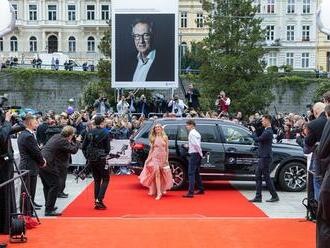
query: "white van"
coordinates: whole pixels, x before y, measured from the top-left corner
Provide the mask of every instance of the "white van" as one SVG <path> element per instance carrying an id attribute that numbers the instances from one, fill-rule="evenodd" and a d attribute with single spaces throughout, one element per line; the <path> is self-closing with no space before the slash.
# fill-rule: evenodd
<path id="1" fill-rule="evenodd" d="M 57 58 L 59 60 L 58 69 L 59 70 L 65 70 L 65 63 L 66 63 L 70 66 L 67 68 L 71 67 L 73 71 L 81 71 L 83 70 L 81 65 L 75 61 L 69 58 L 69 56 L 62 53 L 43 53 L 36 56 L 35 57 L 36 61 L 38 57 L 41 59 L 41 68 L 44 69 L 51 69 L 55 70 L 56 67 L 55 66 Z"/>

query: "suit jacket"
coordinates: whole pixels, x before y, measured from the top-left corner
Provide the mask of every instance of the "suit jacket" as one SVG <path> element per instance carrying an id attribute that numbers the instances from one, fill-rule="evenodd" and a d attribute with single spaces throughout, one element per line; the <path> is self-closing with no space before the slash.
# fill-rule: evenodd
<path id="1" fill-rule="evenodd" d="M 308 124 L 309 133 L 308 136 L 306 136 L 304 141 L 306 145 L 312 147 L 318 142 L 321 140 L 322 133 L 325 125 L 327 121 L 327 119 L 324 112 L 322 112 L 320 116 L 316 119 L 312 121 Z"/>
<path id="2" fill-rule="evenodd" d="M 261 158 L 271 158 L 272 156 L 272 148 L 273 132 L 272 128 L 266 128 L 258 138 L 256 135 L 257 134 L 253 134 L 252 138 L 257 142 L 259 143 L 258 152 L 258 157 Z"/>
<path id="3" fill-rule="evenodd" d="M 60 174 L 59 173 L 59 168 L 62 167 L 67 167 L 69 164 L 70 155 L 72 154 L 76 154 L 77 153 L 79 148 L 79 144 L 70 143 L 67 139 L 60 134 L 55 134 L 55 135 L 50 138 L 50 139 L 42 149 L 42 153 L 47 162 L 47 166 L 41 169 L 56 175 Z"/>
<path id="4" fill-rule="evenodd" d="M 147 76 L 146 81 L 156 81 L 167 82 L 175 80 L 174 64 L 169 61 L 167 54 L 161 53 L 159 49 L 156 49 L 156 55 L 154 60 L 148 72 Z M 116 68 L 118 75 L 117 81 L 132 82 L 134 75 L 138 63 L 136 51 L 135 53 L 128 57 L 128 63 L 124 65 L 116 66 L 120 68 Z"/>
<path id="5" fill-rule="evenodd" d="M 35 137 L 30 131 L 26 130 L 25 130 L 20 133 L 20 134 L 17 141 L 20 155 L 20 169 L 29 170 L 30 170 L 30 175 L 36 176 L 39 172 L 39 167 L 43 165 L 44 164 L 44 160 L 42 154 L 41 155 L 41 150 L 38 145 Z"/>
<path id="6" fill-rule="evenodd" d="M 319 159 L 321 167 L 322 173 L 324 175 L 327 168 L 329 168 L 330 162 L 330 120 L 328 120 L 324 128 L 319 145 L 317 151 L 317 159 Z"/>
<path id="7" fill-rule="evenodd" d="M 192 101 L 190 103 L 190 94 L 186 93 L 185 98 L 186 98 L 188 103 L 188 107 L 191 108 L 197 109 L 199 106 L 199 101 L 198 97 L 200 97 L 200 94 L 198 90 L 197 89 L 193 89 L 192 91 L 191 98 Z"/>

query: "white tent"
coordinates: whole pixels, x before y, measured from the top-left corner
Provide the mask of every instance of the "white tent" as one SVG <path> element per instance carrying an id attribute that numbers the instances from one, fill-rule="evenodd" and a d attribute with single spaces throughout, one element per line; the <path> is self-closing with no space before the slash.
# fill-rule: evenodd
<path id="1" fill-rule="evenodd" d="M 11 5 L 8 0 L 1 0 L 0 9 L 0 37 L 2 37 L 13 30 L 15 27 L 15 16 L 13 7 Z"/>

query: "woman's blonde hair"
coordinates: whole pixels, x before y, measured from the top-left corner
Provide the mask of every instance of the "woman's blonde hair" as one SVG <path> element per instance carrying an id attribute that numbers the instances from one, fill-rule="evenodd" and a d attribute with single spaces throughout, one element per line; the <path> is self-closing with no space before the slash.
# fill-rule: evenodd
<path id="1" fill-rule="evenodd" d="M 149 134 L 149 141 L 151 145 L 155 145 L 154 144 L 156 137 L 156 133 L 155 128 L 156 126 L 160 126 L 162 128 L 161 137 L 165 140 L 167 140 L 168 139 L 163 127 L 160 125 L 162 124 L 156 123 L 152 128 Z"/>

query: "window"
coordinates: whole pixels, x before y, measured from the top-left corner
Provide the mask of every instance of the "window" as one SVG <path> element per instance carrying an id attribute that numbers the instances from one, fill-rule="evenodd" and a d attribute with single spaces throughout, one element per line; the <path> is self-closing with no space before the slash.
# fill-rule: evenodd
<path id="1" fill-rule="evenodd" d="M 302 68 L 309 68 L 309 53 L 302 53 Z"/>
<path id="2" fill-rule="evenodd" d="M 303 13 L 305 14 L 309 14 L 311 11 L 311 0 L 303 0 Z"/>
<path id="3" fill-rule="evenodd" d="M 309 41 L 310 39 L 310 26 L 305 25 L 303 26 L 302 27 L 302 41 Z"/>
<path id="4" fill-rule="evenodd" d="M 327 41 L 330 41 L 330 35 L 327 35 Z"/>
<path id="5" fill-rule="evenodd" d="M 288 0 L 287 11 L 288 14 L 295 13 L 295 0 Z"/>
<path id="6" fill-rule="evenodd" d="M 89 37 L 87 41 L 87 51 L 90 52 L 95 52 L 95 41 L 94 37 Z"/>
<path id="7" fill-rule="evenodd" d="M 69 52 L 76 52 L 76 41 L 75 37 L 71 36 L 70 38 L 69 36 L 68 43 Z"/>
<path id="8" fill-rule="evenodd" d="M 16 36 L 12 36 L 10 39 L 10 51 L 13 52 L 17 52 L 18 50 L 18 43 L 17 38 Z"/>
<path id="9" fill-rule="evenodd" d="M 178 141 L 188 141 L 188 134 L 187 130 L 185 126 L 179 126 L 178 131 L 178 135 L 177 137 Z"/>
<path id="10" fill-rule="evenodd" d="M 187 28 L 187 12 L 181 12 L 181 26 L 180 24 L 181 28 Z"/>
<path id="11" fill-rule="evenodd" d="M 95 20 L 95 5 L 87 5 L 87 20 Z"/>
<path id="12" fill-rule="evenodd" d="M 293 25 L 289 25 L 288 27 L 287 25 L 287 41 L 294 41 L 295 37 L 294 36 L 294 27 Z"/>
<path id="13" fill-rule="evenodd" d="M 48 20 L 51 21 L 56 21 L 57 19 L 56 12 L 57 14 L 57 6 L 55 5 L 48 5 Z"/>
<path id="14" fill-rule="evenodd" d="M 242 129 L 238 127 L 232 126 L 222 126 L 222 130 L 225 138 L 225 142 L 228 143 L 233 144 L 237 144 L 250 145 L 254 143 L 253 139 L 247 131 Z"/>
<path id="15" fill-rule="evenodd" d="M 12 8 L 13 7 L 16 20 L 18 19 L 18 9 L 17 4 L 12 4 Z"/>
<path id="16" fill-rule="evenodd" d="M 254 0 L 254 6 L 256 7 L 257 13 L 261 13 L 261 0 Z"/>
<path id="17" fill-rule="evenodd" d="M 271 14 L 274 13 L 275 13 L 275 0 L 267 0 L 267 13 Z"/>
<path id="18" fill-rule="evenodd" d="M 214 125 L 198 125 L 196 129 L 197 129 L 200 134 L 202 138 L 202 142 L 211 143 L 218 143 L 218 133 L 216 129 L 217 127 Z"/>
<path id="19" fill-rule="evenodd" d="M 274 25 L 269 25 L 267 26 L 266 27 L 266 40 L 271 41 L 275 40 L 274 39 L 274 29 L 275 29 Z"/>
<path id="20" fill-rule="evenodd" d="M 286 53 L 286 65 L 289 65 L 293 67 L 294 65 L 294 53 Z"/>
<path id="21" fill-rule="evenodd" d="M 186 42 L 182 42 L 180 47 L 181 49 L 180 48 L 181 55 L 180 53 L 181 57 L 184 57 L 186 55 L 188 48 L 187 43 Z"/>
<path id="22" fill-rule="evenodd" d="M 0 41 L 0 52 L 3 52 L 3 39 L 1 36 Z"/>
<path id="23" fill-rule="evenodd" d="M 76 19 L 76 6 L 74 5 L 68 5 L 68 21 L 75 21 Z"/>
<path id="24" fill-rule="evenodd" d="M 177 132 L 177 126 L 175 125 L 166 125 L 164 129 L 166 134 L 167 135 L 169 140 L 176 140 Z"/>
<path id="25" fill-rule="evenodd" d="M 30 38 L 29 44 L 30 42 L 30 52 L 37 52 L 37 38 L 33 36 Z"/>
<path id="26" fill-rule="evenodd" d="M 203 28 L 204 24 L 204 22 L 203 13 L 197 13 L 197 18 L 196 20 L 197 28 Z"/>
<path id="27" fill-rule="evenodd" d="M 268 66 L 276 66 L 277 64 L 277 54 L 275 52 L 271 52 L 270 54 L 269 52 L 268 59 Z"/>
<path id="28" fill-rule="evenodd" d="M 29 5 L 29 20 L 32 21 L 36 21 L 37 19 L 37 5 Z"/>
<path id="29" fill-rule="evenodd" d="M 109 5 L 102 5 L 101 10 L 101 16 L 102 20 L 109 20 L 110 18 L 110 9 Z"/>

